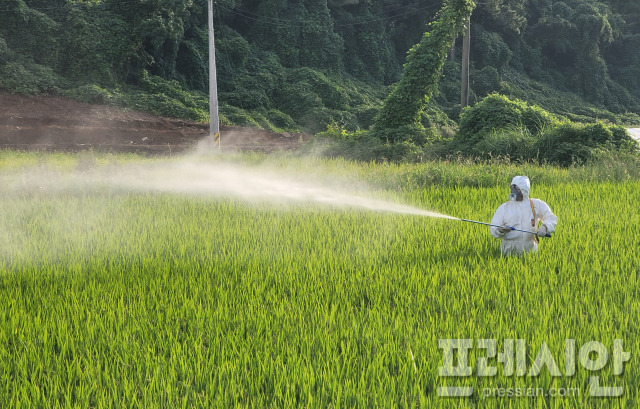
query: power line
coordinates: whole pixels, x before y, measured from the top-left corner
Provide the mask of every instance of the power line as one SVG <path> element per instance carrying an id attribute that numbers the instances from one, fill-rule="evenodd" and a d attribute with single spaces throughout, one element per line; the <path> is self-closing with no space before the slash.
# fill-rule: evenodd
<path id="1" fill-rule="evenodd" d="M 421 11 L 432 9 L 436 7 L 441 7 L 443 3 L 439 2 L 440 3 L 435 3 L 428 6 L 412 10 L 402 13 L 391 16 L 380 15 L 380 17 L 375 17 L 368 20 L 364 20 L 359 22 L 348 23 L 342 24 L 334 24 L 334 27 L 342 27 L 354 25 L 365 24 L 380 21 L 388 20 L 392 20 L 396 18 L 401 17 Z"/>
<path id="2" fill-rule="evenodd" d="M 349 21 L 341 22 L 338 20 L 334 23 L 334 27 L 343 27 L 352 26 L 387 20 L 391 20 L 421 11 L 427 10 L 443 5 L 441 0 L 423 7 L 416 8 L 392 15 L 387 14 L 400 10 L 411 8 L 427 2 L 431 2 L 433 0 L 422 0 L 410 4 L 401 6 L 386 10 L 381 13 L 373 14 L 369 16 L 356 17 Z M 274 18 L 258 14 L 245 10 L 237 8 L 224 8 L 216 4 L 216 6 L 241 17 L 250 20 L 263 23 L 275 25 L 282 25 L 301 24 L 305 22 L 304 20 L 297 20 Z M 37 11 L 50 11 L 67 10 L 71 7 L 82 7 L 86 8 L 91 7 L 91 4 L 80 2 L 76 3 L 67 3 L 63 5 L 53 5 L 41 7 L 27 7 Z M 100 2 L 102 3 L 92 4 L 98 7 L 102 6 L 134 4 L 146 5 L 138 0 L 113 0 L 108 3 Z M 0 12 L 20 11 L 18 7 L 0 8 Z"/>
<path id="3" fill-rule="evenodd" d="M 269 20 L 275 23 L 280 22 L 286 24 L 291 24 L 291 19 L 272 17 L 267 16 L 258 14 L 250 11 L 238 8 L 229 8 L 227 10 L 245 15 L 247 18 L 251 18 L 257 20 Z M 433 0 L 421 0 L 421 1 L 384 10 L 383 12 L 378 14 L 373 14 L 381 17 L 385 14 L 387 14 L 398 10 L 405 9 L 417 6 L 423 3 L 430 2 L 431 4 L 426 7 L 418 9 L 413 9 L 409 11 L 409 13 L 422 10 L 431 7 L 435 5 L 442 5 L 442 0 L 436 3 L 432 3 Z M 367 21 L 371 20 L 369 16 L 363 16 L 359 18 L 354 18 L 354 20 L 363 19 Z M 403 15 L 404 13 L 398 14 Z"/>
<path id="4" fill-rule="evenodd" d="M 341 23 L 339 19 L 334 22 L 334 27 L 342 27 L 358 25 L 387 20 L 392 20 L 396 18 L 401 17 L 418 12 L 442 6 L 442 1 L 435 2 L 423 7 L 413 9 L 392 15 L 386 15 L 390 12 L 413 7 L 431 0 L 426 0 L 399 7 L 369 16 L 357 17 L 349 21 Z M 227 9 L 227 11 L 246 19 L 267 24 L 286 26 L 294 24 L 302 24 L 306 22 L 305 20 L 296 20 L 270 17 L 253 13 L 242 9 L 232 8 Z"/>
<path id="5" fill-rule="evenodd" d="M 26 4 L 27 8 L 32 10 L 39 11 L 65 10 L 71 7 L 81 7 L 102 6 L 106 4 L 104 2 L 94 3 L 77 2 L 75 3 L 66 3 L 63 5 L 53 5 L 38 7 L 32 7 Z M 130 4 L 137 3 L 143 5 L 145 4 L 140 2 L 140 0 L 119 0 L 115 1 L 111 0 L 108 4 L 113 4 L 117 5 L 122 4 Z M 21 7 L 16 6 L 9 8 L 0 8 L 0 12 L 18 11 Z"/>

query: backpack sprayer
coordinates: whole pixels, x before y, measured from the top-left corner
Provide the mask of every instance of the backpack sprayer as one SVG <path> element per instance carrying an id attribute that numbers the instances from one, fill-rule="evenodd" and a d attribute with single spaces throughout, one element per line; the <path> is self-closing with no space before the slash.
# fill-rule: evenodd
<path id="1" fill-rule="evenodd" d="M 513 231 L 518 231 L 522 232 L 536 235 L 537 234 L 535 231 L 531 231 L 519 229 L 509 226 L 502 226 L 476 221 L 465 219 L 459 218 L 456 220 L 484 225 L 493 227 L 502 228 L 507 228 Z M 551 234 L 547 233 L 544 237 L 552 238 Z"/>

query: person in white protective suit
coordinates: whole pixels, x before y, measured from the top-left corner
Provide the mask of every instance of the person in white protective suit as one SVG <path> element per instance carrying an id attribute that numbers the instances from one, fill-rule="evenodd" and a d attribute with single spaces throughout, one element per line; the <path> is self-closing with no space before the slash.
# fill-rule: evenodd
<path id="1" fill-rule="evenodd" d="M 530 186 L 529 178 L 525 176 L 517 176 L 512 179 L 509 201 L 501 205 L 495 213 L 491 221 L 492 225 L 504 227 L 491 227 L 490 232 L 493 237 L 502 239 L 501 250 L 504 255 L 517 255 L 529 252 L 538 252 L 537 238 L 545 236 L 554 232 L 557 224 L 557 218 L 546 203 L 542 200 L 529 198 Z M 534 234 L 511 230 L 509 227 L 534 232 Z"/>

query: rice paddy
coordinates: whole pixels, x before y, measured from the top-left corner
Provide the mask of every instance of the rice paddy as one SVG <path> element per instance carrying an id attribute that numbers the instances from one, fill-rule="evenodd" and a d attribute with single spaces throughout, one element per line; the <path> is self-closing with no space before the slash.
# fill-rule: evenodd
<path id="1" fill-rule="evenodd" d="M 640 181 L 587 168 L 560 169 L 508 164 L 469 165 L 452 163 L 397 165 L 247 155 L 201 158 L 200 162 L 224 161 L 246 169 L 284 175 L 288 181 L 313 180 L 318 185 L 453 216 L 489 222 L 496 208 L 507 199 L 509 181 L 518 173 L 532 178 L 532 195 L 548 203 L 560 220 L 553 238 L 541 241 L 539 254 L 506 259 L 486 227 L 445 219 L 323 203 L 311 200 L 278 201 L 196 192 L 180 192 L 136 185 L 121 186 L 108 177 L 129 168 L 134 180 L 140 168 L 171 166 L 172 160 L 144 158 L 1 152 L 0 161 L 0 407 L 350 407 L 501 407 L 510 408 L 637 407 L 639 403 L 640 289 Z M 481 339 L 496 340 L 498 353 L 505 352 L 505 339 L 526 341 L 526 368 L 529 373 L 539 352 L 546 344 L 562 375 L 553 377 L 547 366 L 537 376 L 506 375 L 503 363 L 478 346 Z M 438 369 L 444 365 L 439 339 L 472 339 L 468 362 L 472 376 L 440 377 Z M 580 360 L 579 349 L 591 340 L 604 344 L 610 356 L 603 368 L 589 371 Z M 622 374 L 615 374 L 613 349 L 616 338 L 630 354 Z M 604 387 L 623 387 L 619 397 L 590 397 L 592 376 Z M 472 396 L 455 398 L 438 396 L 438 387 L 472 386 Z M 565 357 L 566 340 L 575 339 L 575 374 L 567 375 Z M 497 375 L 478 376 L 478 361 L 487 356 Z M 508 391 L 542 389 L 536 396 L 506 396 Z M 567 396 L 549 396 L 560 389 Z"/>

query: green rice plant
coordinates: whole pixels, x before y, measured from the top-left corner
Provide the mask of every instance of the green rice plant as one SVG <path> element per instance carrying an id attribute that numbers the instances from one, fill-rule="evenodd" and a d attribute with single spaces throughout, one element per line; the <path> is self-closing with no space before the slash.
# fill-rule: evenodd
<path id="1" fill-rule="evenodd" d="M 80 156 L 4 153 L 0 153 L 0 302 L 0 407 L 377 407 L 624 408 L 638 406 L 639 294 L 640 257 L 638 253 L 640 181 L 589 177 L 600 169 L 521 167 L 510 164 L 429 163 L 396 165 L 255 155 L 195 158 L 201 162 L 218 161 L 301 178 L 304 171 L 320 185 L 338 184 L 340 188 L 465 218 L 487 221 L 508 195 L 509 176 L 528 172 L 533 181 L 532 195 L 548 202 L 560 220 L 555 236 L 540 243 L 540 253 L 517 258 L 501 257 L 498 241 L 490 237 L 487 228 L 451 220 L 328 206 L 309 202 L 283 204 L 115 187 L 106 183 L 80 184 L 74 171 Z M 505 339 L 525 339 L 527 370 L 545 343 L 564 375 L 565 339 L 574 339 L 578 348 L 589 341 L 600 341 L 611 352 L 614 339 L 622 339 L 631 356 L 622 375 L 615 376 L 611 364 L 594 373 L 577 364 L 574 376 L 552 377 L 546 367 L 537 377 L 503 375 L 503 366 L 493 358 L 497 376 L 477 377 L 477 361 L 487 352 L 474 346 L 478 339 L 496 339 L 500 353 Z M 474 339 L 468 360 L 474 375 L 464 378 L 439 377 L 443 356 L 438 339 Z M 578 396 L 514 398 L 482 396 L 487 387 L 578 388 Z M 173 162 L 127 156 L 112 162 L 98 156 L 95 167 L 107 170 L 152 163 L 163 167 Z M 588 397 L 591 375 L 598 375 L 603 386 L 623 386 L 624 394 L 616 399 Z M 438 397 L 438 386 L 474 386 L 474 396 L 467 398 Z M 35 167 L 56 175 L 56 179 L 40 178 L 35 190 L 28 172 Z M 56 187 L 51 180 L 71 182 Z"/>

